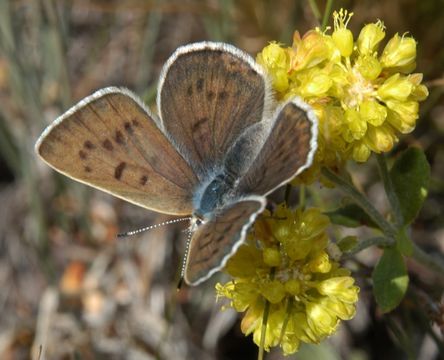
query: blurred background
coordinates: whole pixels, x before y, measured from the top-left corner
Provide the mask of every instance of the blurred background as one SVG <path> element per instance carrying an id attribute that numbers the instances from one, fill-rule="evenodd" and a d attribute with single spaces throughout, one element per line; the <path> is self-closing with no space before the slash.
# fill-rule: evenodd
<path id="1" fill-rule="evenodd" d="M 33 145 L 45 126 L 78 101 L 97 89 L 111 85 L 128 87 L 154 107 L 158 76 L 163 63 L 178 46 L 200 40 L 225 41 L 233 44 L 254 55 L 274 39 L 290 46 L 295 29 L 302 33 L 320 24 L 326 1 L 317 1 L 321 15 L 314 13 L 310 1 L 286 0 L 124 1 L 102 0 L 0 0 L 0 359 L 187 359 L 257 359 L 257 347 L 239 331 L 239 316 L 230 310 L 222 311 L 223 301 L 216 302 L 214 283 L 224 279 L 222 274 L 200 287 L 176 289 L 185 243 L 184 225 L 170 226 L 122 240 L 116 240 L 116 233 L 164 221 L 171 217 L 150 212 L 81 185 L 53 171 L 34 156 Z M 343 7 L 355 13 L 349 25 L 356 36 L 363 25 L 381 18 L 387 27 L 387 37 L 408 32 L 418 41 L 417 72 L 422 72 L 431 95 L 422 105 L 419 123 L 414 133 L 404 137 L 394 152 L 413 144 L 423 147 L 432 167 L 432 181 L 429 196 L 413 229 L 412 238 L 427 251 L 438 254 L 444 253 L 444 46 L 444 2 L 440 0 L 419 1 L 411 0 L 333 1 L 333 10 Z M 369 249 L 354 262 L 359 265 L 361 297 L 356 318 L 342 325 L 337 334 L 319 346 L 303 346 L 293 359 L 444 359 L 443 335 L 430 321 L 444 324 L 444 306 L 441 299 L 444 280 L 414 263 L 409 263 L 413 287 L 419 288 L 420 299 L 410 295 L 396 311 L 384 316 L 377 311 L 368 279 L 371 269 L 379 254 L 377 249 Z M 364 169 L 354 167 L 360 186 L 384 209 L 384 198 L 374 162 L 369 162 Z M 323 207 L 337 206 L 340 198 L 329 191 Z M 266 359 L 282 359 L 281 351 L 272 351 Z M 324 189 L 318 189 L 322 200 Z"/>

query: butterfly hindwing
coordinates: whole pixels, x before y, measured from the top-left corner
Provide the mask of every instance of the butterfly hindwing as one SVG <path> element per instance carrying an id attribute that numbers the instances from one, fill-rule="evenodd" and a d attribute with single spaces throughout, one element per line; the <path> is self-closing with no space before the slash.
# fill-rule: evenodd
<path id="1" fill-rule="evenodd" d="M 197 182 L 197 178 L 188 164 L 176 150 L 155 123 L 154 118 L 137 97 L 125 89 L 108 88 L 100 90 L 82 101 L 55 121 L 42 135 L 36 145 L 37 153 L 52 167 L 70 177 L 143 207 L 165 213 L 176 214 L 192 214 L 192 191 Z"/>
<path id="2" fill-rule="evenodd" d="M 251 196 L 229 204 L 216 213 L 213 218 L 198 227 L 196 231 L 194 232 L 190 242 L 184 276 L 185 281 L 191 285 L 196 285 L 204 281 L 217 271 L 224 267 L 228 259 L 235 253 L 237 249 L 243 242 L 246 236 L 248 230 L 258 215 L 264 210 L 265 204 L 265 198 L 257 196 Z"/>
<path id="3" fill-rule="evenodd" d="M 312 109 L 297 97 L 278 108 L 269 134 L 260 151 L 245 174 L 241 177 L 236 190 L 239 194 L 255 194 L 266 195 L 281 186 L 290 181 L 296 176 L 311 165 L 316 148 L 317 140 L 317 119 Z"/>
<path id="4" fill-rule="evenodd" d="M 158 106 L 162 123 L 166 132 L 199 173 L 205 176 L 212 168 L 222 164 L 224 157 L 239 135 L 250 125 L 261 121 L 269 106 L 269 85 L 263 72 L 250 56 L 227 44 L 203 42 L 182 47 L 175 52 L 164 67 L 160 81 L 158 95 Z"/>

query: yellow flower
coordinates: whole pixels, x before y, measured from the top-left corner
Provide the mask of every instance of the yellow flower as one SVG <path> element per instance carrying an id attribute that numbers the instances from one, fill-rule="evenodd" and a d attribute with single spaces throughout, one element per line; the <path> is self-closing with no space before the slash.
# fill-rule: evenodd
<path id="1" fill-rule="evenodd" d="M 298 95 L 306 99 L 315 96 L 325 96 L 333 84 L 332 80 L 325 71 L 319 71 L 319 69 L 313 68 L 304 72 L 299 76 L 300 82 L 299 86 L 294 89 L 294 95 Z"/>
<path id="2" fill-rule="evenodd" d="M 230 299 L 230 306 L 240 312 L 245 312 L 240 328 L 246 335 L 253 334 L 253 339 L 256 344 L 260 345 L 262 331 L 266 331 L 264 348 L 268 351 L 271 347 L 280 346 L 286 355 L 297 351 L 301 342 L 310 343 L 317 343 L 327 336 L 335 332 L 340 320 L 350 319 L 354 315 L 359 289 L 354 283 L 354 279 L 349 276 L 349 271 L 340 267 L 338 263 L 330 257 L 327 250 L 328 240 L 326 230 L 330 223 L 328 218 L 317 209 L 299 210 L 293 211 L 281 205 L 273 214 L 268 214 L 255 223 L 253 233 L 249 236 L 248 240 L 228 262 L 226 270 L 234 279 L 224 284 L 216 284 L 218 296 Z M 266 308 L 268 312 L 268 322 L 263 330 L 263 319 Z"/>
<path id="3" fill-rule="evenodd" d="M 375 23 L 371 23 L 363 27 L 358 37 L 357 43 L 357 47 L 360 54 L 365 55 L 372 55 L 376 51 L 379 44 L 385 37 L 385 29 L 383 24 L 380 20 Z"/>
<path id="4" fill-rule="evenodd" d="M 398 67 L 400 71 L 405 70 L 403 71 L 409 72 L 413 70 L 415 66 L 416 50 L 416 43 L 414 39 L 410 37 L 404 36 L 401 37 L 396 33 L 393 38 L 389 40 L 387 44 L 384 49 L 380 59 L 383 67 L 387 68 Z"/>
<path id="5" fill-rule="evenodd" d="M 306 307 L 307 317 L 307 321 L 308 325 L 313 332 L 319 334 L 323 337 L 330 335 L 335 332 L 339 322 L 339 318 L 331 311 L 329 311 L 328 307 L 329 303 L 328 298 L 322 298 L 318 301 L 314 302 L 307 302 Z"/>
<path id="6" fill-rule="evenodd" d="M 275 89 L 280 100 L 285 100 L 297 95 L 301 97 L 312 106 L 319 120 L 318 149 L 312 166 L 298 177 L 293 183 L 310 183 L 318 177 L 320 168 L 326 166 L 335 170 L 341 167 L 349 159 L 365 163 L 373 151 L 377 153 L 390 151 L 399 140 L 399 135 L 409 133 L 415 128 L 419 110 L 419 102 L 427 98 L 428 90 L 422 83 L 422 74 L 408 74 L 415 68 L 416 52 L 416 42 L 412 37 L 395 35 L 387 43 L 382 51 L 377 51 L 386 35 L 383 23 L 379 21 L 365 25 L 354 43 L 352 33 L 347 27 L 353 14 L 341 9 L 333 14 L 334 27 L 331 35 L 318 29 L 311 30 L 301 37 L 299 32 L 295 31 L 292 48 L 275 44 L 273 49 L 265 48 L 258 56 L 258 60 L 272 76 L 276 84 Z M 275 55 L 270 58 L 282 60 L 265 61 L 271 51 Z M 279 66 L 271 65 L 278 62 Z"/>
<path id="7" fill-rule="evenodd" d="M 393 128 L 388 124 L 383 124 L 382 126 L 376 127 L 370 125 L 368 128 L 367 135 L 364 141 L 369 148 L 374 152 L 378 153 L 390 151 L 398 139 L 394 134 Z"/>
<path id="8" fill-rule="evenodd" d="M 343 57 L 348 57 L 352 54 L 353 48 L 353 35 L 351 31 L 347 27 L 348 23 L 353 15 L 353 13 L 348 13 L 347 10 L 340 9 L 339 13 L 335 11 L 333 14 L 334 22 L 334 30 L 332 34 L 332 38 L 336 46 L 340 52 Z"/>
<path id="9" fill-rule="evenodd" d="M 286 50 L 276 43 L 272 42 L 266 47 L 262 51 L 257 58 L 258 63 L 262 65 L 272 77 L 273 85 L 274 89 L 279 92 L 284 92 L 288 87 L 288 78 L 287 73 L 289 65 L 289 58 Z"/>
<path id="10" fill-rule="evenodd" d="M 376 80 L 381 73 L 382 69 L 382 65 L 376 57 L 372 55 L 362 55 L 357 58 L 355 63 L 355 67 L 359 74 L 363 76 L 367 80 Z"/>
<path id="11" fill-rule="evenodd" d="M 410 95 L 414 88 L 413 83 L 406 77 L 402 77 L 398 72 L 385 81 L 379 88 L 377 92 L 379 98 L 383 100 L 393 99 L 401 101 L 406 101 Z"/>
<path id="12" fill-rule="evenodd" d="M 327 42 L 329 38 L 317 30 L 309 30 L 301 40 L 299 33 L 296 31 L 294 35 L 292 51 L 290 54 L 290 71 L 298 71 L 316 66 L 332 57 L 332 49 Z"/>

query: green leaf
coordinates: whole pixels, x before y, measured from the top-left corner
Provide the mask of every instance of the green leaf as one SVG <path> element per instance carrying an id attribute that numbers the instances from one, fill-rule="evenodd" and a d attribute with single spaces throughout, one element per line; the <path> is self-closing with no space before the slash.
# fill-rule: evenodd
<path id="1" fill-rule="evenodd" d="M 409 281 L 404 260 L 400 252 L 394 248 L 386 248 L 374 270 L 372 276 L 374 288 L 374 293 L 376 301 L 384 313 L 392 310 L 397 307 L 405 295 Z"/>
<path id="2" fill-rule="evenodd" d="M 348 252 L 354 248 L 357 244 L 358 242 L 358 238 L 355 236 L 347 236 L 339 240 L 337 244 L 341 252 Z"/>
<path id="3" fill-rule="evenodd" d="M 417 148 L 411 147 L 402 153 L 397 159 L 390 172 L 390 176 L 393 184 L 394 190 L 398 198 L 403 216 L 404 224 L 410 224 L 416 217 L 427 195 L 430 179 L 430 166 L 423 151 Z"/>
<path id="4" fill-rule="evenodd" d="M 332 211 L 324 213 L 329 217 L 331 222 L 335 224 L 350 227 L 368 226 L 372 227 L 377 228 L 377 226 L 362 208 L 355 204 L 349 204 Z"/>
<path id="5" fill-rule="evenodd" d="M 407 231 L 405 227 L 401 229 L 397 235 L 396 238 L 397 249 L 401 252 L 402 255 L 407 256 L 411 256 L 413 252 L 413 245 L 412 241 L 408 235 Z"/>

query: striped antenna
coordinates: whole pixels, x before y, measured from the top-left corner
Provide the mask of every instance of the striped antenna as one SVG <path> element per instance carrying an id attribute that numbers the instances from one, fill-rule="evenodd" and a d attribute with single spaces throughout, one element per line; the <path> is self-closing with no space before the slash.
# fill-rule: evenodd
<path id="1" fill-rule="evenodd" d="M 126 237 L 138 234 L 147 231 L 160 227 L 184 221 L 190 221 L 192 217 L 185 217 L 187 218 L 182 218 L 170 220 L 157 224 L 127 232 L 117 234 L 118 239 L 119 238 Z"/>
<path id="2" fill-rule="evenodd" d="M 183 258 L 181 270 L 180 277 L 177 287 L 177 290 L 180 290 L 184 280 L 184 274 L 185 272 L 188 255 L 189 248 L 191 240 L 192 235 L 192 231 L 188 229 L 187 231 L 188 231 L 186 246 L 184 258 Z"/>

